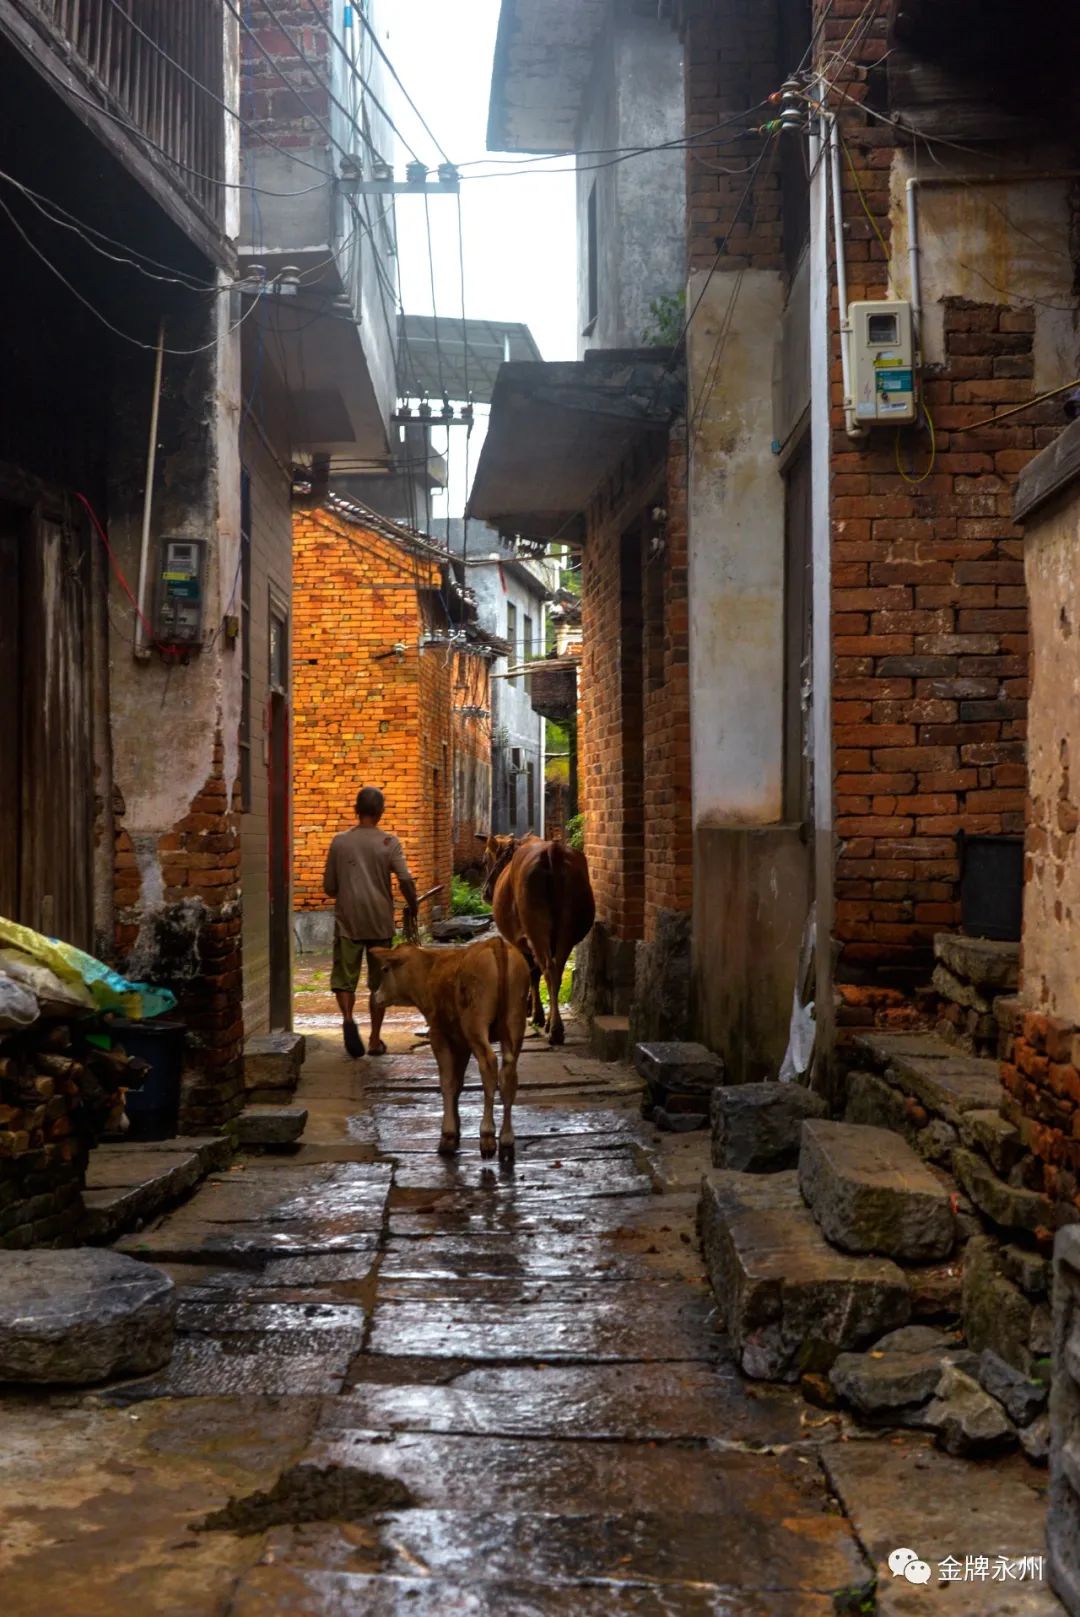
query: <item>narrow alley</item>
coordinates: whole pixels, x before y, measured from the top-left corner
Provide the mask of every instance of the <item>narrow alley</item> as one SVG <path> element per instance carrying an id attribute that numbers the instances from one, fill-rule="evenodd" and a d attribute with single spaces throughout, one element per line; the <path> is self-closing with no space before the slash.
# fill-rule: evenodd
<path id="1" fill-rule="evenodd" d="M 171 1276 L 179 1287 L 178 1336 L 171 1362 L 160 1375 L 82 1394 L 6 1395 L 0 1407 L 0 1567 L 8 1613 L 122 1617 L 152 1609 L 163 1617 L 328 1617 L 337 1613 L 632 1614 L 642 1617 L 815 1617 L 864 1611 L 893 1540 L 945 1557 L 988 1545 L 1018 1555 L 1040 1542 L 1043 1488 L 1016 1456 L 973 1468 L 892 1433 L 859 1437 L 846 1415 L 812 1408 L 795 1388 L 745 1382 L 732 1361 L 697 1249 L 694 1214 L 708 1140 L 700 1134 L 662 1136 L 640 1118 L 640 1080 L 629 1068 L 593 1060 L 575 1028 L 562 1052 L 530 1040 L 522 1060 L 517 1162 L 510 1170 L 479 1159 L 479 1080 L 466 1084 L 463 1153 L 449 1164 L 433 1153 L 439 1113 L 433 1061 L 409 1012 L 389 1022 L 390 1056 L 353 1065 L 312 1014 L 300 1100 L 310 1116 L 302 1144 L 287 1154 L 247 1155 L 210 1177 L 192 1200 L 118 1244 Z M 1026 1617 L 1057 1610 L 1052 1595 L 1031 1587 L 992 1608 Z M 902 1582 L 877 1610 L 914 1613 L 921 1592 Z M 985 1587 L 948 1602 L 952 1614 L 987 1611 Z"/>

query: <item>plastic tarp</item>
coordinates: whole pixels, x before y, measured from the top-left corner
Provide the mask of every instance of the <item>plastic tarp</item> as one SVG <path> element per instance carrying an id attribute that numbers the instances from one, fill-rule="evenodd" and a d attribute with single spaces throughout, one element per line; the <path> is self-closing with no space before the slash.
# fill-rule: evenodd
<path id="1" fill-rule="evenodd" d="M 176 1006 L 175 996 L 167 989 L 128 981 L 104 963 L 63 941 L 47 936 L 0 916 L 0 948 L 5 954 L 14 951 L 32 964 L 47 969 L 85 1012 L 116 1011 L 131 1020 L 144 1020 L 158 1015 Z M 5 964 L 4 969 L 14 975 L 11 967 Z"/>

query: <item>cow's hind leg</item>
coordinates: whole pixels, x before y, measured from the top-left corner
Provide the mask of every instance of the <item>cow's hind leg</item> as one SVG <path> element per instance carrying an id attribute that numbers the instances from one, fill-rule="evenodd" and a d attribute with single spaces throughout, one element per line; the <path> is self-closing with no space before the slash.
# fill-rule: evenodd
<path id="1" fill-rule="evenodd" d="M 546 1028 L 546 1017 L 540 991 L 541 973 L 540 968 L 526 941 L 519 938 L 518 947 L 525 958 L 529 968 L 530 976 L 531 1019 L 534 1026 L 540 1029 Z"/>
<path id="2" fill-rule="evenodd" d="M 463 1087 L 469 1052 L 456 1049 L 447 1040 L 432 1038 L 432 1046 L 438 1065 L 443 1103 L 443 1120 L 438 1150 L 440 1155 L 454 1155 L 459 1150 L 461 1129 L 460 1120 L 459 1099 Z"/>
<path id="3" fill-rule="evenodd" d="M 484 1032 L 472 1034 L 470 1042 L 480 1070 L 484 1092 L 484 1100 L 480 1134 L 480 1146 L 481 1156 L 486 1158 L 494 1156 L 496 1151 L 496 1140 L 494 1120 L 494 1106 L 498 1083 L 498 1065 L 493 1049 Z"/>
<path id="4" fill-rule="evenodd" d="M 565 1033 L 559 1005 L 559 997 L 565 960 L 548 957 L 545 966 L 544 974 L 548 989 L 549 999 L 548 1036 L 550 1045 L 555 1046 L 564 1044 Z"/>
<path id="5" fill-rule="evenodd" d="M 499 1140 L 499 1155 L 502 1160 L 512 1160 L 515 1150 L 515 1139 L 512 1122 L 512 1107 L 516 1098 L 518 1079 L 517 1065 L 526 1027 L 527 1002 L 523 996 L 518 1002 L 509 1004 L 500 1032 L 501 1060 L 499 1072 L 499 1086 L 503 1111 Z"/>

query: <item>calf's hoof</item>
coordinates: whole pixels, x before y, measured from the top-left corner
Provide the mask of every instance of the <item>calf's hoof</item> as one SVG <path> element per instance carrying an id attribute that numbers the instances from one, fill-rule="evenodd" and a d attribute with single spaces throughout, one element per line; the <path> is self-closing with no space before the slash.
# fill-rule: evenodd
<path id="1" fill-rule="evenodd" d="M 498 1151 L 500 1162 L 509 1164 L 513 1162 L 515 1158 L 516 1148 L 516 1142 L 514 1138 L 506 1140 L 500 1139 L 499 1144 Z"/>
<path id="2" fill-rule="evenodd" d="M 437 1153 L 442 1156 L 453 1156 L 457 1154 L 460 1142 L 460 1136 L 456 1134 L 449 1134 L 445 1132 L 441 1134 Z"/>
<path id="3" fill-rule="evenodd" d="M 497 1147 L 494 1134 L 489 1135 L 481 1134 L 480 1139 L 480 1153 L 483 1158 L 490 1158 L 495 1156 Z"/>
<path id="4" fill-rule="evenodd" d="M 548 1036 L 550 1045 L 553 1046 L 561 1046 L 565 1040 L 564 1027 L 560 1024 L 552 1028 Z"/>

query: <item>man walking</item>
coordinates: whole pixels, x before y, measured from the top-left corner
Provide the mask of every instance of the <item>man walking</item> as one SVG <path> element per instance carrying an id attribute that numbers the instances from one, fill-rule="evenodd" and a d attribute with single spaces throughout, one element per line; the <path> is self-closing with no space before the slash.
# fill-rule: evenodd
<path id="1" fill-rule="evenodd" d="M 384 1008 L 373 999 L 381 980 L 381 969 L 371 950 L 391 945 L 395 928 L 391 875 L 395 875 L 409 911 L 415 915 L 418 905 L 417 890 L 398 838 L 378 828 L 386 804 L 381 791 L 368 786 L 359 792 L 354 805 L 358 823 L 352 830 L 335 835 L 329 849 L 324 877 L 324 892 L 335 900 L 336 921 L 331 986 L 342 1014 L 344 1048 L 353 1059 L 365 1056 L 364 1042 L 354 1019 L 356 989 L 365 952 L 367 957 L 371 1035 L 368 1050 L 373 1057 L 387 1053 L 380 1036 Z"/>

